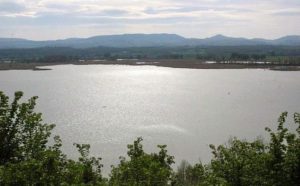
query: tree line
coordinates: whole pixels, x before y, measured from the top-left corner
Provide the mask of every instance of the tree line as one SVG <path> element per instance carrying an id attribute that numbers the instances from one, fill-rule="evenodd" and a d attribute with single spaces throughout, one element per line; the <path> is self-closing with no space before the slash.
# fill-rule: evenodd
<path id="1" fill-rule="evenodd" d="M 169 185 L 180 186 L 204 186 L 209 185 L 242 186 L 254 185 L 271 186 L 296 186 L 300 185 L 300 113 L 294 113 L 293 118 L 296 125 L 295 130 L 289 130 L 285 124 L 288 116 L 287 112 L 281 113 L 276 131 L 266 128 L 270 136 L 269 142 L 265 143 L 261 140 L 247 141 L 234 138 L 230 139 L 227 145 L 210 145 L 212 153 L 212 160 L 207 164 L 199 163 L 192 165 L 183 160 L 176 170 L 171 167 L 175 162 L 175 157 L 168 154 L 167 145 L 158 145 L 159 153 L 148 153 L 144 151 L 141 138 L 137 138 L 133 143 L 128 145 L 127 157 L 121 155 L 119 164 L 112 167 L 108 179 L 101 175 L 102 159 L 90 156 L 90 144 L 74 144 L 80 155 L 77 160 L 69 159 L 61 150 L 62 142 L 59 136 L 53 136 L 54 143 L 49 145 L 51 132 L 56 125 L 43 123 L 42 114 L 34 111 L 37 97 L 32 97 L 27 101 L 21 102 L 23 92 L 16 92 L 14 98 L 10 101 L 8 96 L 0 91 L 0 185 L 27 185 L 84 185 L 117 186 L 122 185 L 127 186 L 165 186 Z"/>
<path id="2" fill-rule="evenodd" d="M 79 60 L 84 60 L 103 59 L 107 60 L 126 59 L 192 59 L 221 61 L 264 61 L 282 63 L 300 64 L 300 46 L 208 46 L 196 47 L 187 46 L 183 47 L 142 47 L 120 48 L 105 47 L 85 48 L 51 47 L 23 49 L 0 49 L 0 61 L 9 61 L 25 63 L 68 63 L 75 62 Z"/>

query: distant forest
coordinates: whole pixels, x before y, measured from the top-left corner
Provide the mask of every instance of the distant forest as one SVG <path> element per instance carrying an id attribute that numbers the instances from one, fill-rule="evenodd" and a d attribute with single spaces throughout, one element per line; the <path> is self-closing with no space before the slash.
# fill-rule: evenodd
<path id="1" fill-rule="evenodd" d="M 23 49 L 0 49 L 0 62 L 44 63 L 78 62 L 80 60 L 99 60 L 136 59 L 149 59 L 153 60 L 158 59 L 189 59 L 208 60 L 220 62 L 229 61 L 264 61 L 276 63 L 293 64 L 300 64 L 300 46 L 197 46 L 178 46 L 176 47 L 135 47 L 121 48 L 105 47 L 83 48 L 84 49 L 65 47 L 47 47 Z"/>

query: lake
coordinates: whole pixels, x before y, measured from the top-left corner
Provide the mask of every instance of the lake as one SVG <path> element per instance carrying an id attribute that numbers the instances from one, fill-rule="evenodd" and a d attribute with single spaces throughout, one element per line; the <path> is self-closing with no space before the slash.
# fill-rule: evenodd
<path id="1" fill-rule="evenodd" d="M 183 159 L 193 163 L 200 161 L 207 162 L 211 157 L 209 144 L 223 144 L 232 136 L 251 140 L 259 136 L 266 138 L 265 126 L 276 128 L 278 115 L 283 111 L 300 112 L 300 72 L 289 72 L 252 69 L 219 70 L 183 69 L 147 66 L 97 65 L 60 65 L 51 67 L 51 71 L 30 71 L 22 70 L 0 71 L 0 89 L 12 97 L 14 91 L 22 90 L 27 98 L 37 95 L 39 96 L 37 110 L 43 113 L 45 122 L 57 124 L 54 133 L 61 136 L 64 145 L 63 150 L 71 157 L 77 157 L 72 143 L 91 143 L 91 153 L 103 158 L 102 162 L 105 166 L 105 174 L 109 170 L 111 164 L 116 164 L 120 155 L 125 156 L 127 151 L 126 144 L 131 143 L 139 136 L 143 137 L 146 151 L 157 151 L 156 144 L 167 144 L 169 153 L 175 156 L 177 164 Z"/>

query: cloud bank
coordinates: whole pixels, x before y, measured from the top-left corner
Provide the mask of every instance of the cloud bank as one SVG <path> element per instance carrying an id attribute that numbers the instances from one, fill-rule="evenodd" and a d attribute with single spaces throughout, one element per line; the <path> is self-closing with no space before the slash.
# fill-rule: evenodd
<path id="1" fill-rule="evenodd" d="M 130 33 L 176 33 L 188 37 L 194 37 L 201 38 L 211 36 L 217 34 L 224 34 L 230 36 L 254 38 L 257 37 L 270 38 L 274 38 L 286 35 L 300 35 L 300 0 L 294 0 L 185 0 L 86 0 L 0 0 L 0 37 L 18 37 L 38 40 L 51 39 L 58 39 L 72 37 L 88 37 L 94 35 L 100 35 Z"/>

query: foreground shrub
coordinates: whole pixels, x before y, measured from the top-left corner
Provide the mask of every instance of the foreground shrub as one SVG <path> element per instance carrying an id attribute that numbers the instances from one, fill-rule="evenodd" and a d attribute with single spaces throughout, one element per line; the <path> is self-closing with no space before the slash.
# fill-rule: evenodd
<path id="1" fill-rule="evenodd" d="M 185 162 L 180 166 L 176 174 L 175 181 L 175 185 L 217 185 L 240 186 L 256 185 L 277 186 L 295 186 L 300 185 L 300 115 L 297 113 L 294 114 L 294 121 L 297 126 L 296 131 L 292 132 L 288 130 L 284 124 L 285 124 L 287 116 L 287 112 L 285 112 L 278 118 L 278 126 L 275 132 L 268 128 L 265 129 L 270 135 L 270 142 L 265 144 L 262 140 L 257 140 L 250 142 L 244 140 L 240 140 L 236 138 L 229 140 L 228 144 L 216 147 L 213 145 L 209 145 L 212 150 L 213 157 L 211 161 L 208 165 L 197 164 L 192 166 Z"/>
<path id="2" fill-rule="evenodd" d="M 101 184 L 103 181 L 101 174 L 101 167 L 100 160 L 93 157 L 89 157 L 89 145 L 76 145 L 81 156 L 78 161 L 70 160 L 62 153 L 60 149 L 62 145 L 59 136 L 54 136 L 54 145 L 49 146 L 47 142 L 55 125 L 51 125 L 42 123 L 42 114 L 34 112 L 37 97 L 33 97 L 24 103 L 19 103 L 23 95 L 23 92 L 16 92 L 14 100 L 10 104 L 8 96 L 0 91 L 0 185 L 39 185 L 88 184 Z"/>
<path id="3" fill-rule="evenodd" d="M 136 186 L 163 186 L 167 185 L 182 186 L 207 186 L 211 185 L 238 186 L 258 185 L 265 186 L 300 186 L 300 114 L 294 113 L 294 121 L 297 126 L 295 131 L 290 131 L 285 125 L 288 114 L 284 111 L 278 120 L 278 126 L 276 132 L 266 127 L 266 131 L 270 134 L 270 140 L 267 144 L 258 139 L 252 142 L 235 138 L 230 139 L 226 145 L 211 146 L 213 156 L 212 160 L 206 165 L 199 163 L 192 165 L 185 161 L 181 163 L 176 172 L 171 169 L 175 157 L 168 155 L 165 145 L 158 145 L 159 153 L 145 153 L 142 144 L 142 138 L 138 138 L 133 144 L 128 145 L 127 158 L 120 156 L 120 163 L 112 168 L 109 179 L 103 178 L 101 174 L 101 158 L 89 157 L 90 144 L 74 144 L 78 150 L 80 157 L 76 160 L 69 159 L 61 152 L 62 142 L 59 136 L 55 136 L 53 146 L 48 143 L 54 125 L 42 123 L 42 114 L 34 112 L 37 97 L 32 97 L 27 102 L 19 103 L 24 93 L 16 91 L 14 99 L 10 102 L 8 97 L 0 90 L 0 185 L 16 185 L 20 186 L 27 185 L 106 185 L 117 186 L 121 185 Z"/>
<path id="4" fill-rule="evenodd" d="M 144 152 L 142 144 L 141 145 L 142 138 L 138 138 L 132 145 L 128 145 L 128 153 L 129 161 L 124 157 L 120 157 L 120 164 L 116 167 L 113 166 L 111 172 L 109 185 L 117 185 L 140 186 L 150 186 L 155 185 L 159 186 L 168 185 L 171 180 L 172 171 L 171 166 L 174 162 L 174 157 L 167 154 L 166 145 L 159 145 L 158 148 L 160 149 L 159 153 L 148 154 Z"/>

